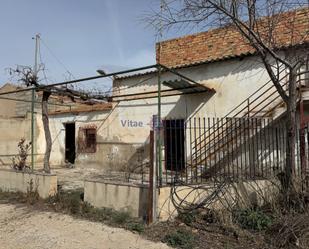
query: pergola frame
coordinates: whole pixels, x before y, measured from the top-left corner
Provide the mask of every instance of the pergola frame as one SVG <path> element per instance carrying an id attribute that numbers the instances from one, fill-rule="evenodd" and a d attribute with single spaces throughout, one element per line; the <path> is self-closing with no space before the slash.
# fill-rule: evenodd
<path id="1" fill-rule="evenodd" d="M 155 218 L 155 212 L 156 192 L 155 190 L 157 186 L 161 186 L 162 182 L 162 144 L 161 131 L 162 127 L 161 120 L 161 98 L 179 95 L 207 92 L 215 92 L 215 90 L 207 87 L 180 73 L 176 69 L 172 69 L 161 64 L 155 64 L 147 66 L 141 67 L 110 73 L 72 80 L 55 83 L 47 85 L 43 85 L 21 89 L 0 93 L 0 97 L 2 99 L 17 101 L 31 102 L 31 142 L 32 146 L 31 151 L 31 159 L 32 171 L 34 167 L 34 103 L 42 103 L 39 101 L 35 101 L 35 91 L 47 91 L 55 87 L 66 86 L 69 84 L 76 84 L 82 82 L 111 77 L 117 78 L 117 76 L 123 75 L 145 70 L 155 69 L 156 70 L 148 73 L 157 74 L 157 91 L 145 92 L 114 96 L 102 96 L 102 100 L 111 101 L 116 98 L 116 102 L 152 98 L 157 98 L 157 115 L 153 117 L 154 137 L 154 145 L 153 158 L 155 159 L 152 166 L 152 176 L 150 180 L 149 193 L 152 197 L 152 208 L 153 218 Z M 161 89 L 162 81 L 162 73 L 168 72 L 179 77 L 184 80 L 190 83 L 190 86 L 175 88 L 164 90 Z M 21 99 L 2 97 L 1 96 L 16 93 L 26 92 L 31 90 L 32 94 L 32 100 Z M 186 93 L 185 90 L 194 90 L 195 87 L 203 88 L 206 90 L 195 92 L 190 91 Z M 120 98 L 133 97 L 130 99 L 122 99 Z M 157 177 L 158 175 L 159 182 L 157 182 Z M 147 94 L 153 95 L 147 97 Z M 155 96 L 152 94 L 158 94 Z"/>

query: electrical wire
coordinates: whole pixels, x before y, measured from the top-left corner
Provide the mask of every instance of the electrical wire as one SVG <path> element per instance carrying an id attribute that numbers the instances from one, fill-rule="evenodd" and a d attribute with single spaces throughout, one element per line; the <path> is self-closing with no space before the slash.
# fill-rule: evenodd
<path id="1" fill-rule="evenodd" d="M 224 196 L 224 194 L 231 185 L 231 180 L 227 179 L 223 181 L 217 181 L 216 179 L 213 185 L 205 184 L 194 185 L 190 185 L 183 181 L 179 179 L 174 181 L 170 191 L 171 201 L 179 213 L 189 213 L 201 208 L 207 209 L 209 206 L 217 201 L 219 196 Z M 194 198 L 192 198 L 192 194 L 199 190 L 204 193 L 201 197 L 201 194 Z M 181 195 L 181 192 L 185 192 L 187 193 L 185 195 Z M 179 191 L 178 189 L 179 186 Z"/>
<path id="2" fill-rule="evenodd" d="M 66 73 L 68 73 L 73 79 L 77 79 L 76 78 L 73 74 L 66 66 L 56 55 L 46 43 L 40 36 L 40 40 L 42 43 L 46 48 L 49 52 L 61 66 L 65 69 Z"/>
<path id="3" fill-rule="evenodd" d="M 40 63 L 39 65 L 44 65 L 42 69 L 42 71 L 44 78 L 45 82 L 48 83 L 48 79 L 45 72 L 46 71 L 45 68 L 45 63 L 43 61 L 42 56 L 40 43 L 38 43 L 38 51 Z M 39 39 L 41 39 L 40 36 Z"/>

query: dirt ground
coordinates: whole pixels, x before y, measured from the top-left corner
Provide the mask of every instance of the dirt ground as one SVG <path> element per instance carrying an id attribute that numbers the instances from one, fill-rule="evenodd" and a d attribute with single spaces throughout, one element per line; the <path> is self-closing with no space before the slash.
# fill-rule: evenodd
<path id="1" fill-rule="evenodd" d="M 100 223 L 98 223 L 75 219 L 67 215 L 51 212 L 35 210 L 29 208 L 24 205 L 0 204 L 0 249 L 47 249 L 51 248 L 64 249 L 127 249 L 141 249 L 170 248 L 162 243 L 156 243 L 148 241 L 133 233 L 122 229 L 109 227 Z"/>

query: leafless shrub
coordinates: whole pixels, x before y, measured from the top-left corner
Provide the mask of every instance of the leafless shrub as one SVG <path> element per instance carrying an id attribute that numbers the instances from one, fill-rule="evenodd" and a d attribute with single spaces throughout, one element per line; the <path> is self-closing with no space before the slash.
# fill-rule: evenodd
<path id="1" fill-rule="evenodd" d="M 271 243 L 277 248 L 286 248 L 290 249 L 295 248 L 309 248 L 309 213 L 304 214 L 283 216 L 277 220 L 269 231 L 269 235 L 271 236 Z"/>
<path id="2" fill-rule="evenodd" d="M 27 143 L 24 137 L 19 141 L 18 146 L 18 155 L 13 158 L 12 159 L 13 166 L 12 166 L 14 170 L 22 171 L 31 168 L 27 165 L 27 161 L 28 153 L 31 147 L 31 142 Z"/>

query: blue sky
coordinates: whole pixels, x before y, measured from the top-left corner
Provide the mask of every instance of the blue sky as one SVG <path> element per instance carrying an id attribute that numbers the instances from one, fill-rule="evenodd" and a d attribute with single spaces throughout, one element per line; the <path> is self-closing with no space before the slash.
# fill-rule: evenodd
<path id="1" fill-rule="evenodd" d="M 155 54 L 154 47 L 156 40 L 155 32 L 140 21 L 141 16 L 152 8 L 157 8 L 159 1 L 153 0 L 26 0 L 0 0 L 0 27 L 1 31 L 0 56 L 0 85 L 11 80 L 10 76 L 4 69 L 18 65 L 34 65 L 34 42 L 32 38 L 36 33 L 40 33 L 42 38 L 41 51 L 42 62 L 45 64 L 48 81 L 53 82 L 61 81 L 68 78 L 65 67 L 52 55 L 55 55 L 76 78 L 95 75 L 98 68 L 103 67 L 109 72 L 121 69 L 137 67 L 155 63 Z M 51 54 L 48 48 L 53 52 Z"/>

